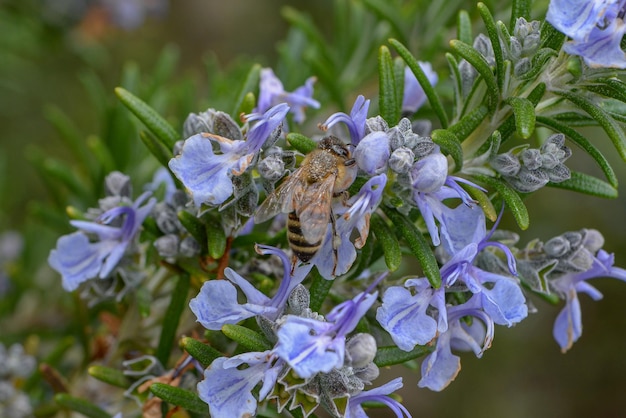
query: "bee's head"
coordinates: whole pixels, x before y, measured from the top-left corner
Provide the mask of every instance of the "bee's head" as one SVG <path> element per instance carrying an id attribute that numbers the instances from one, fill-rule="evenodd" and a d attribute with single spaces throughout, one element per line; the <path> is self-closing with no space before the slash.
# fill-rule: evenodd
<path id="1" fill-rule="evenodd" d="M 318 144 L 318 148 L 332 153 L 341 158 L 350 159 L 350 152 L 346 144 L 338 138 L 334 136 L 330 135 L 323 138 Z"/>

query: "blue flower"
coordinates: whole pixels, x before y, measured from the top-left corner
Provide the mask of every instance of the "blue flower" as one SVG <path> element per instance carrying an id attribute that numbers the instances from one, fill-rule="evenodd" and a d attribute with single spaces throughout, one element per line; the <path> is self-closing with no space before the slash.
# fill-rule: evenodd
<path id="1" fill-rule="evenodd" d="M 312 98 L 313 94 L 313 85 L 315 81 L 315 77 L 311 77 L 307 79 L 304 85 L 291 92 L 286 92 L 281 81 L 275 75 L 272 69 L 264 67 L 261 71 L 260 80 L 259 97 L 256 112 L 263 113 L 271 107 L 283 103 L 287 103 L 291 108 L 290 112 L 294 113 L 294 121 L 301 124 L 305 119 L 304 108 L 307 106 L 317 109 L 320 107 L 320 103 Z"/>
<path id="2" fill-rule="evenodd" d="M 410 114 L 414 113 L 426 102 L 426 96 L 423 89 L 414 74 L 409 67 L 405 67 L 404 80 L 404 87 L 402 108 L 402 112 Z M 438 81 L 438 75 L 432 68 L 431 63 L 419 62 L 420 67 L 428 79 L 431 85 L 435 86 Z"/>
<path id="3" fill-rule="evenodd" d="M 626 68 L 626 57 L 620 47 L 620 42 L 626 31 L 626 25 L 623 19 L 623 15 L 626 4 L 625 0 L 551 0 L 546 20 L 563 33 L 570 37 L 572 41 L 565 44 L 563 49 L 568 53 L 581 56 L 590 67 L 601 67 Z"/>
<path id="4" fill-rule="evenodd" d="M 492 233 L 486 234 L 484 214 L 480 208 L 473 209 L 462 206 L 458 206 L 455 213 L 470 213 L 460 218 L 466 221 L 458 224 L 459 228 L 448 228 L 444 237 L 444 247 L 452 256 L 441 269 L 441 273 L 446 285 L 451 285 L 460 280 L 472 293 L 480 295 L 483 308 L 493 319 L 496 324 L 511 326 L 525 318 L 528 313 L 525 299 L 517 280 L 514 278 L 486 271 L 474 265 L 474 261 L 479 253 L 487 247 L 497 247 L 505 254 L 511 274 L 516 275 L 515 259 L 509 248 L 500 243 L 488 240 Z"/>
<path id="5" fill-rule="evenodd" d="M 235 324 L 245 319 L 256 316 L 263 316 L 273 321 L 283 312 L 286 301 L 293 288 L 302 282 L 312 267 L 312 264 L 297 266 L 292 276 L 289 258 L 282 250 L 267 246 L 257 246 L 257 250 L 262 254 L 269 254 L 278 256 L 283 263 L 284 273 L 279 289 L 273 298 L 268 297 L 257 289 L 248 281 L 230 268 L 226 268 L 224 272 L 227 280 L 211 280 L 204 283 L 197 297 L 191 300 L 189 306 L 199 322 L 206 328 L 210 330 L 220 330 L 224 324 Z M 246 297 L 247 302 L 242 304 L 238 300 L 236 284 Z"/>
<path id="6" fill-rule="evenodd" d="M 439 336 L 437 340 L 436 349 L 423 360 L 421 367 L 422 377 L 418 383 L 418 387 L 426 387 L 434 391 L 441 391 L 456 377 L 461 368 L 460 358 L 452 353 L 452 348 L 465 351 L 470 350 L 474 352 L 476 356 L 480 358 L 485 350 L 489 348 L 493 339 L 493 322 L 490 316 L 481 309 L 479 298 L 475 295 L 464 304 L 450 307 L 447 311 L 447 320 L 449 325 L 447 331 Z M 461 319 L 468 316 L 478 319 L 482 324 L 475 320 L 470 325 Z"/>
<path id="7" fill-rule="evenodd" d="M 268 350 L 264 352 L 253 352 L 237 355 L 230 358 L 222 357 L 216 358 L 205 371 L 204 378 L 197 386 L 199 397 L 209 405 L 210 415 L 215 418 L 239 418 L 256 416 L 257 400 L 251 392 L 262 380 L 263 384 L 258 394 L 258 401 L 265 399 L 275 385 L 280 371 L 284 367 L 284 362 L 274 357 Z M 239 367 L 247 364 L 246 368 Z"/>
<path id="8" fill-rule="evenodd" d="M 343 203 L 334 213 L 341 214 L 335 222 L 336 238 L 332 233 L 332 228 L 330 224 L 323 244 L 310 263 L 316 265 L 320 274 L 327 279 L 344 274 L 349 270 L 356 258 L 356 248 L 362 248 L 366 241 L 369 233 L 369 220 L 372 212 L 374 212 L 382 200 L 382 196 L 387 179 L 386 174 L 382 174 L 373 177 L 364 184 L 356 195 L 347 201 L 348 210 Z M 350 239 L 354 229 L 358 230 L 359 236 L 353 244 Z"/>
<path id="9" fill-rule="evenodd" d="M 590 296 L 594 300 L 598 300 L 602 298 L 602 294 L 595 288 L 586 282 L 586 280 L 601 277 L 610 277 L 626 281 L 626 270 L 617 267 L 613 267 L 614 261 L 614 255 L 608 253 L 603 250 L 599 250 L 593 260 L 591 267 L 585 271 L 565 274 L 551 281 L 553 287 L 566 301 L 566 305 L 557 316 L 553 329 L 553 335 L 563 352 L 569 350 L 582 334 L 582 325 L 580 303 L 578 299 L 578 293 L 584 293 Z"/>
<path id="10" fill-rule="evenodd" d="M 406 417 L 411 418 L 410 414 L 406 408 L 396 400 L 388 396 L 403 386 L 401 377 L 394 379 L 387 383 L 379 387 L 370 390 L 364 391 L 352 396 L 348 400 L 348 404 L 346 409 L 345 418 L 366 418 L 367 416 L 361 405 L 366 402 L 374 402 L 381 403 L 388 406 L 396 416 L 398 418 Z"/>
<path id="11" fill-rule="evenodd" d="M 137 234 L 144 220 L 150 213 L 156 202 L 152 197 L 144 206 L 140 205 L 150 196 L 151 192 L 146 192 L 136 199 L 132 206 L 121 206 L 110 209 L 101 215 L 96 222 L 80 221 L 73 221 L 69 223 L 82 230 L 71 234 L 60 237 L 57 242 L 57 247 L 50 252 L 48 259 L 49 265 L 62 275 L 63 287 L 68 291 L 73 291 L 82 283 L 94 277 L 104 278 L 108 277 L 121 260 L 130 244 Z M 115 220 L 123 217 L 120 227 L 107 225 Z M 87 234 L 93 234 L 97 237 L 96 241 L 91 242 Z"/>
<path id="12" fill-rule="evenodd" d="M 234 140 L 211 134 L 196 134 L 185 141 L 180 155 L 170 160 L 169 167 L 191 193 L 196 206 L 203 204 L 218 205 L 227 200 L 233 193 L 232 175 L 241 175 L 248 167 L 265 142 L 269 135 L 281 124 L 289 110 L 289 106 L 283 103 L 273 107 L 263 114 L 255 114 L 247 115 L 247 121 L 258 121 L 249 131 L 246 140 Z M 221 154 L 214 154 L 212 141 L 220 146 Z"/>
<path id="13" fill-rule="evenodd" d="M 420 211 L 432 240 L 434 246 L 438 246 L 440 242 L 439 232 L 435 221 L 439 221 L 441 228 L 445 229 L 444 214 L 450 209 L 442 201 L 452 198 L 459 198 L 465 206 L 473 206 L 473 201 L 467 192 L 459 186 L 458 181 L 480 189 L 480 187 L 466 180 L 447 175 L 448 165 L 447 158 L 437 150 L 415 162 L 409 174 L 411 179 L 413 189 L 412 194 L 413 199 Z"/>
<path id="14" fill-rule="evenodd" d="M 359 95 L 355 101 L 349 116 L 343 112 L 337 112 L 330 116 L 324 123 L 320 125 L 321 129 L 325 130 L 340 122 L 345 123 L 350 133 L 352 145 L 357 145 L 365 135 L 367 114 L 369 108 L 370 100 L 366 100 L 363 95 Z"/>
<path id="15" fill-rule="evenodd" d="M 417 345 L 425 345 L 432 341 L 438 334 L 446 331 L 448 327 L 447 320 L 445 298 L 445 289 L 443 285 L 434 290 L 426 278 L 419 279 L 410 279 L 405 282 L 405 287 L 395 286 L 389 287 L 384 293 L 381 306 L 377 310 L 376 319 L 390 335 L 395 343 L 401 350 L 410 351 Z M 413 288 L 414 294 L 407 288 Z"/>
<path id="16" fill-rule="evenodd" d="M 278 342 L 273 351 L 278 356 L 282 359 L 302 378 L 309 378 L 318 373 L 327 373 L 336 368 L 342 367 L 344 363 L 346 335 L 355 329 L 357 324 L 376 300 L 377 292 L 369 293 L 370 289 L 385 276 L 381 276 L 374 284 L 351 300 L 342 303 L 337 306 L 326 316 L 327 322 L 311 318 L 306 318 L 293 315 L 287 315 L 277 331 Z"/>

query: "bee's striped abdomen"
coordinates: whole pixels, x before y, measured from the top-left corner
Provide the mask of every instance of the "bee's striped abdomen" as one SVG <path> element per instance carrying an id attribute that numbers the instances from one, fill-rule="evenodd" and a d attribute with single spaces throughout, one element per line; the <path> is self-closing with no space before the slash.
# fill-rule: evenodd
<path id="1" fill-rule="evenodd" d="M 295 255 L 303 262 L 307 262 L 314 256 L 321 246 L 321 239 L 314 243 L 308 242 L 305 238 L 302 231 L 300 221 L 296 213 L 292 211 L 288 214 L 287 227 L 288 231 L 287 232 L 288 240 L 291 248 Z"/>

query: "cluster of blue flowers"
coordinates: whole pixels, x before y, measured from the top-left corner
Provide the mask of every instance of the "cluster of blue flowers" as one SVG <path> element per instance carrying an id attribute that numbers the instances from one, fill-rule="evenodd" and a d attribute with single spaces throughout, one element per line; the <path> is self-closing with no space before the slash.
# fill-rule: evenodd
<path id="1" fill-rule="evenodd" d="M 267 350 L 218 356 L 204 371 L 196 390 L 214 418 L 254 416 L 262 404 L 274 403 L 278 411 L 298 409 L 307 417 L 321 406 L 336 417 L 365 417 L 364 403 L 377 402 L 388 406 L 398 418 L 411 415 L 392 394 L 403 385 L 401 377 L 372 389 L 365 389 L 380 375 L 375 360 L 379 345 L 391 345 L 407 353 L 419 346 L 431 347 L 422 363 L 418 385 L 438 392 L 448 386 L 460 371 L 460 357 L 452 351 L 471 351 L 479 358 L 492 344 L 496 324 L 512 327 L 529 314 L 529 295 L 533 292 L 565 299 L 565 306 L 554 323 L 554 338 L 565 352 L 583 333 L 578 293 L 585 293 L 597 300 L 602 295 L 586 281 L 600 276 L 626 280 L 626 271 L 613 265 L 613 256 L 602 249 L 605 240 L 595 229 L 569 232 L 544 242 L 534 241 L 520 250 L 497 229 L 499 216 L 489 230 L 487 205 L 475 196 L 486 196 L 487 189 L 460 175 L 475 173 L 502 180 L 520 192 L 531 193 L 550 183 L 563 183 L 572 177 L 565 163 L 572 153 L 562 133 L 552 135 L 537 149 L 524 144 L 499 153 L 499 143 L 464 156 L 470 168 L 456 171 L 448 148 L 434 141 L 430 121 L 408 119 L 426 102 L 426 93 L 409 67 L 404 70 L 403 117 L 392 127 L 380 114 L 369 118 L 370 100 L 358 95 L 349 114 L 340 111 L 327 117 L 314 139 L 330 134 L 344 142 L 357 169 L 349 195 L 335 196 L 320 247 L 307 263 L 275 245 L 256 244 L 256 254 L 280 259 L 278 268 L 255 254 L 242 261 L 229 246 L 188 305 L 199 323 L 209 331 L 221 331 L 225 326 L 253 322 L 267 343 Z M 164 264 L 185 270 L 187 260 L 200 259 L 200 268 L 215 261 L 206 255 L 206 248 L 181 220 L 180 212 L 199 220 L 212 217 L 230 240 L 254 232 L 254 215 L 263 200 L 297 169 L 299 154 L 285 140 L 289 117 L 296 125 L 305 121 L 305 109 L 321 107 L 313 97 L 314 77 L 289 93 L 270 68 L 261 70 L 257 107 L 237 123 L 229 114 L 213 109 L 189 115 L 184 125 L 184 138 L 176 144 L 168 171 L 159 171 L 144 193 L 133 201 L 129 177 L 117 172 L 107 176 L 107 197 L 82 220 L 70 221 L 78 231 L 59 238 L 47 261 L 63 277 L 63 287 L 70 292 L 82 286 L 93 292 L 94 282 L 107 284 L 97 295 L 121 297 L 151 273 L 145 265 L 146 256 L 153 249 Z M 551 1 L 547 20 L 573 39 L 563 47 L 566 53 L 582 56 L 589 66 L 624 67 L 620 43 L 623 32 L 623 1 Z M 417 223 L 419 232 L 429 237 L 440 283 L 428 271 L 399 278 L 357 264 L 368 241 L 374 216 L 386 223 L 391 212 Z M 540 41 L 539 24 L 520 18 L 500 51 L 493 51 L 489 37 L 479 35 L 474 44 L 484 63 L 494 65 L 503 51 L 513 63 L 512 74 L 520 78 L 531 70 Z M 325 314 L 311 307 L 311 289 L 306 286 L 317 273 L 324 280 L 341 282 L 356 270 L 348 286 L 337 289 L 337 304 Z M 465 60 L 456 67 L 462 76 L 461 93 L 468 97 L 470 87 L 479 80 L 477 71 Z M 276 278 L 272 297 L 257 288 L 253 276 L 262 268 Z M 418 64 L 431 86 L 439 79 L 427 62 Z M 275 217 L 269 229 L 284 231 L 284 214 Z M 165 191 L 162 202 L 155 197 L 160 189 Z M 278 245 L 287 249 L 287 239 Z"/>

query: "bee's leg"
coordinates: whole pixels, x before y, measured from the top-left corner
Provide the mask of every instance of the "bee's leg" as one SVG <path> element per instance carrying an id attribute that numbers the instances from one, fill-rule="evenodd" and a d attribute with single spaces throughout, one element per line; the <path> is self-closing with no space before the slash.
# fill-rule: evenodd
<path id="1" fill-rule="evenodd" d="M 298 261 L 298 257 L 294 254 L 293 256 L 292 254 L 292 258 L 290 275 L 293 277 L 296 265 Z"/>
<path id="2" fill-rule="evenodd" d="M 331 217 L 330 215 L 331 223 L 331 234 L 333 254 L 333 265 L 332 276 L 336 276 L 336 270 L 338 263 L 338 248 L 340 244 L 340 240 L 341 238 L 337 235 L 336 230 L 336 223 L 334 215 L 331 210 Z"/>

